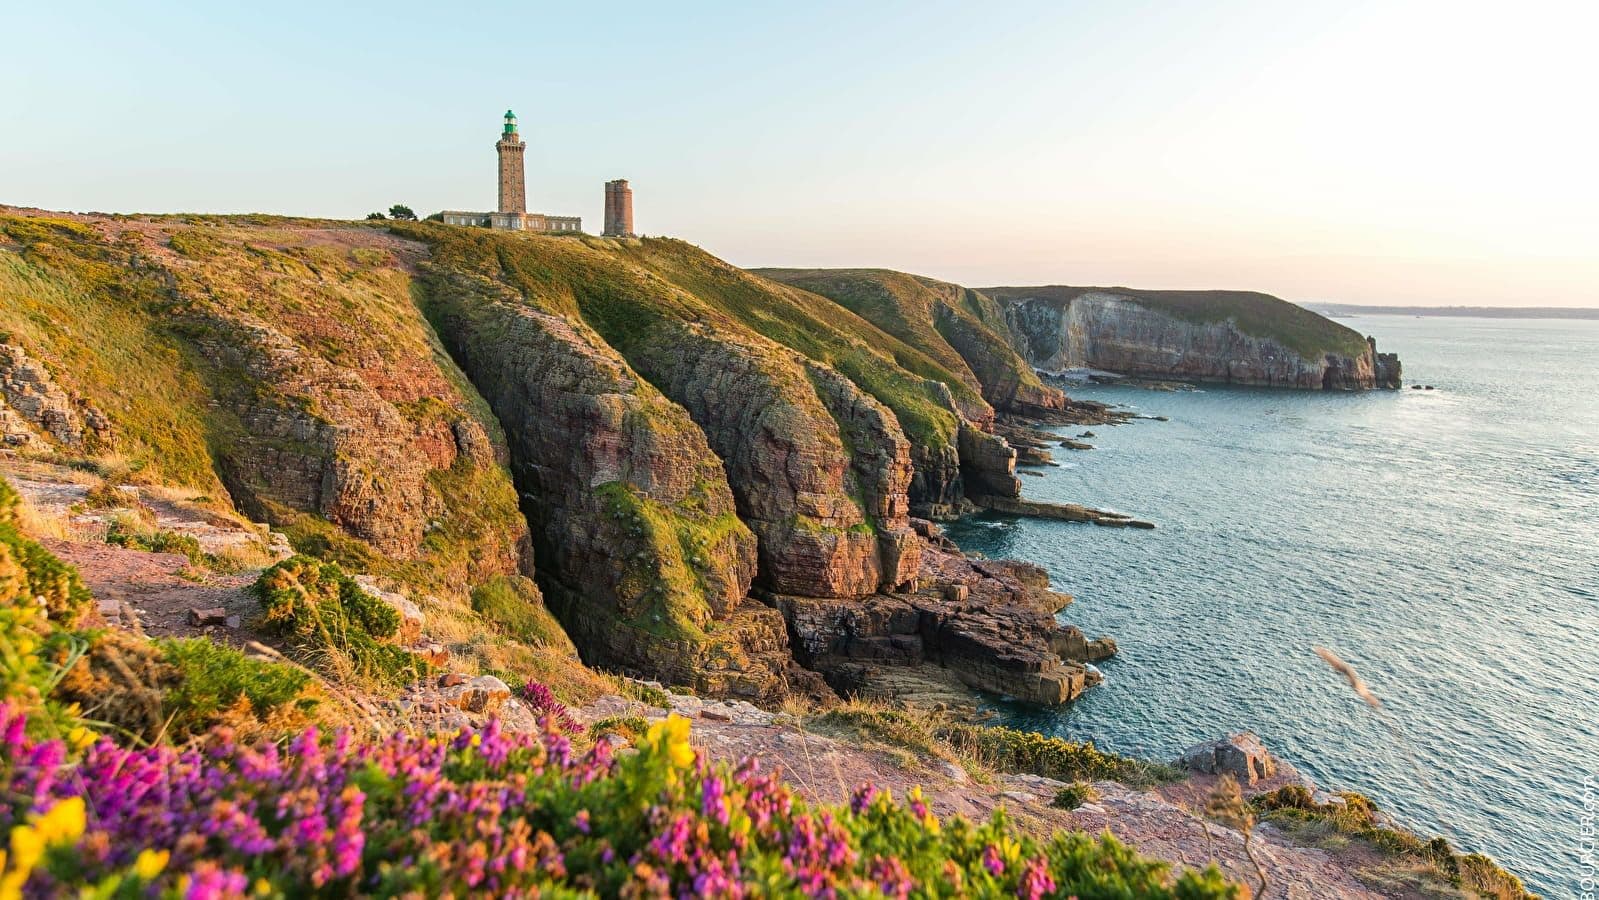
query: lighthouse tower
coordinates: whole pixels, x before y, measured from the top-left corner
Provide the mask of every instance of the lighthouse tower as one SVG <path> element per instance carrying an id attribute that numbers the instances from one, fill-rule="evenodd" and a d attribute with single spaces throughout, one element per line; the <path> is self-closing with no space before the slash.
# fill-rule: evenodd
<path id="1" fill-rule="evenodd" d="M 517 132 L 517 120 L 513 111 L 507 110 L 504 117 L 503 132 L 497 144 L 499 174 L 498 181 L 498 214 L 514 214 L 519 218 L 527 212 L 524 160 L 525 145 Z"/>

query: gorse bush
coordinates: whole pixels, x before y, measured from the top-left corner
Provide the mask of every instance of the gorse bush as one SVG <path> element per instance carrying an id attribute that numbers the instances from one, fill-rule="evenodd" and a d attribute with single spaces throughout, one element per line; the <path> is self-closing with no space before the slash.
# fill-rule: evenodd
<path id="1" fill-rule="evenodd" d="M 1427 841 L 1414 834 L 1394 828 L 1384 822 L 1374 801 L 1364 795 L 1353 792 L 1338 793 L 1337 800 L 1318 803 L 1311 792 L 1302 785 L 1287 785 L 1252 799 L 1251 804 L 1266 820 L 1281 825 L 1325 825 L 1339 834 L 1359 839 L 1389 855 L 1413 861 L 1431 868 L 1449 884 L 1495 900 L 1531 900 L 1535 895 L 1530 894 L 1518 877 L 1502 868 L 1489 857 L 1479 854 L 1459 854 L 1440 836 Z"/>
<path id="2" fill-rule="evenodd" d="M 76 625 L 88 608 L 92 598 L 74 568 L 61 561 L 36 541 L 23 535 L 18 528 L 17 521 L 21 500 L 8 483 L 0 478 L 0 608 L 33 607 L 41 609 L 53 625 L 66 628 Z"/>
<path id="3" fill-rule="evenodd" d="M 673 717 L 649 727 L 635 754 L 614 758 L 606 741 L 579 756 L 562 734 L 508 735 L 491 724 L 453 736 L 394 735 L 362 742 L 343 732 L 326 739 L 311 729 L 286 746 L 247 747 L 218 732 L 203 751 L 156 747 L 131 751 L 101 739 L 74 762 L 61 742 L 30 739 L 22 716 L 7 706 L 0 713 L 0 829 L 10 830 L 13 851 L 1 876 L 12 895 L 268 897 L 339 896 L 913 896 L 1077 897 L 1083 900 L 1239 897 L 1215 869 L 1172 876 L 1165 864 L 1142 858 L 1113 838 L 1061 833 L 1045 843 L 1020 834 L 1000 815 L 983 824 L 935 818 L 914 789 L 902 802 L 863 786 L 844 807 L 809 806 L 751 760 L 736 769 L 710 765 L 690 746 L 687 721 Z"/>
<path id="4" fill-rule="evenodd" d="M 30 725 L 46 734 L 82 733 L 78 708 L 51 696 L 66 670 L 83 654 L 84 644 L 69 633 L 88 610 L 91 598 L 76 571 L 17 529 L 21 499 L 4 479 L 0 479 L 0 703 L 12 703 L 30 714 Z"/>
<path id="5" fill-rule="evenodd" d="M 421 657 L 382 641 L 394 638 L 402 621 L 399 612 L 361 588 L 335 564 L 297 555 L 267 569 L 252 587 L 264 605 L 263 624 L 280 635 L 297 642 L 299 651 L 322 666 L 390 684 L 401 684 L 421 676 L 429 666 Z"/>
<path id="6" fill-rule="evenodd" d="M 941 729 L 940 736 L 956 748 L 975 757 L 996 770 L 1007 772 L 1033 774 L 1064 781 L 1108 780 L 1133 785 L 1150 785 L 1175 780 L 1181 775 L 1169 766 L 1131 758 L 1099 750 L 1090 742 L 1074 742 L 1037 733 L 998 726 L 982 726 L 958 724 Z"/>
<path id="7" fill-rule="evenodd" d="M 178 672 L 177 684 L 166 693 L 164 707 L 167 712 L 167 736 L 176 742 L 199 734 L 217 724 L 276 723 L 305 726 L 305 718 L 320 702 L 311 691 L 311 676 L 304 671 L 282 663 L 252 659 L 237 650 L 203 638 L 164 640 L 157 643 L 164 660 Z"/>

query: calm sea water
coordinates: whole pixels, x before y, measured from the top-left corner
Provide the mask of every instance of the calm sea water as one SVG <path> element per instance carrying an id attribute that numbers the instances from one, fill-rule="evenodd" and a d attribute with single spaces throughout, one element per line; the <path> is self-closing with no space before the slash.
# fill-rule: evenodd
<path id="1" fill-rule="evenodd" d="M 1120 509 L 1158 522 L 1151 533 L 1043 521 L 973 518 L 951 526 L 950 535 L 970 550 L 1037 561 L 1049 569 L 1057 587 L 1079 597 L 1062 618 L 1118 640 L 1122 654 L 1105 664 L 1106 683 L 1063 712 L 1008 712 L 1021 725 L 1137 754 L 1169 758 L 1190 743 L 1247 727 L 1322 785 L 1367 792 L 1408 825 L 1493 855 L 1548 897 L 1578 897 L 1580 821 L 1585 776 L 1599 776 L 1599 322 L 1367 316 L 1345 321 L 1403 356 L 1407 389 L 1355 395 L 1217 388 L 1175 393 L 1088 386 L 1073 393 L 1171 419 L 1093 428 L 1095 452 L 1056 451 L 1061 467 L 1022 481 L 1027 496 Z M 1383 701 L 1401 741 L 1311 651 L 1313 644 L 1327 646 L 1352 662 Z M 1430 393 L 1407 388 L 1416 381 L 1437 385 Z"/>

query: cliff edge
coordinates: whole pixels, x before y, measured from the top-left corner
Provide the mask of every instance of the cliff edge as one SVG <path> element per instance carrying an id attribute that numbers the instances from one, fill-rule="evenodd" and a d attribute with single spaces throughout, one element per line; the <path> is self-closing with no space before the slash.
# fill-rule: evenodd
<path id="1" fill-rule="evenodd" d="M 1264 293 L 1232 291 L 1151 291 L 1122 288 L 1043 286 L 985 288 L 980 291 L 998 303 L 1023 356 L 1040 371 L 1059 372 L 1076 368 L 1097 369 L 1131 376 L 1241 385 L 1326 390 L 1398 389 L 1403 375 L 1397 354 L 1376 352 L 1375 340 L 1304 308 Z"/>

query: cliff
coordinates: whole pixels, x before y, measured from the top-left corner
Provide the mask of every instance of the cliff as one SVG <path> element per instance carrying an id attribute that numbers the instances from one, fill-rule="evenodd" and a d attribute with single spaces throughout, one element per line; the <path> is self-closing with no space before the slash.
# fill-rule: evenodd
<path id="1" fill-rule="evenodd" d="M 495 640 L 434 641 L 426 656 L 473 658 L 493 672 L 530 657 L 515 637 L 548 606 L 586 663 L 763 702 L 854 688 L 862 667 L 896 666 L 1041 703 L 1066 702 L 1089 684 L 1080 653 L 1025 586 L 997 568 L 968 567 L 911 514 L 939 515 L 1019 497 L 1015 451 L 998 432 L 990 397 L 1010 411 L 1063 412 L 1069 401 L 1041 383 L 1004 340 L 959 304 L 959 288 L 923 285 L 929 335 L 903 339 L 824 297 L 735 268 L 681 241 L 510 234 L 424 223 L 371 225 L 263 217 L 101 217 L 13 210 L 0 213 L 0 295 L 13 328 L 0 337 L 0 391 L 7 441 L 31 458 L 66 460 L 96 472 L 110 507 L 127 506 L 120 492 L 182 490 L 203 498 L 215 515 L 245 517 L 282 531 L 297 551 L 339 563 L 408 602 Z"/>
<path id="2" fill-rule="evenodd" d="M 1297 305 L 1260 293 L 1219 291 L 1143 291 L 1120 288 L 1048 287 L 988 287 L 981 291 L 998 302 L 1024 356 L 1035 368 L 1052 373 L 1074 368 L 1091 368 L 1132 376 L 1259 386 L 1333 390 L 1398 389 L 1402 368 L 1396 354 L 1377 353 L 1374 340 Z"/>
<path id="3" fill-rule="evenodd" d="M 957 379 L 951 387 L 964 416 L 980 424 L 991 423 L 995 410 L 1013 411 L 1039 407 L 1059 410 L 1064 404 L 1064 394 L 1043 384 L 1004 338 L 990 330 L 970 312 L 969 304 L 978 301 L 966 288 L 889 270 L 839 270 L 757 269 L 757 274 L 825 296 L 933 358 Z"/>
<path id="4" fill-rule="evenodd" d="M 0 820 L 20 848 L 4 878 L 29 893 L 204 890 L 274 894 L 572 889 L 594 891 L 945 889 L 976 893 L 1239 897 L 1224 877 L 1251 879 L 1253 858 L 1239 831 L 1195 822 L 1203 782 L 1079 744 L 960 721 L 975 689 L 1043 705 L 1068 702 L 1090 687 L 1115 644 L 1057 621 L 1066 602 L 1038 566 L 966 557 L 918 512 L 950 512 L 975 498 L 995 508 L 1129 527 L 1149 524 L 1074 506 L 1043 506 L 1019 498 L 1016 445 L 1039 457 L 1026 423 L 1110 415 L 1039 382 L 1004 301 L 953 285 L 879 272 L 801 281 L 835 298 L 739 270 L 683 242 L 505 234 L 427 224 L 374 225 L 267 217 L 86 217 L 0 207 L 0 722 L 19 764 L 6 771 Z M 1364 850 L 1336 862 L 1268 833 L 1265 879 L 1308 896 L 1363 896 Z M 1450 886 L 1516 883 L 1492 865 L 1412 838 L 1394 864 L 1432 866 Z M 1052 829 L 1125 830 L 1182 872 L 1114 843 Z M 1005 803 L 1019 822 L 940 828 L 932 813 L 986 815 Z M 1290 814 L 1333 816 L 1340 807 L 1307 794 L 1277 797 Z M 907 789 L 903 809 L 865 789 L 846 797 L 846 777 Z M 474 798 L 506 794 L 544 799 L 486 814 Z M 219 822 L 238 832 L 200 848 L 192 835 Z M 617 669 L 693 688 L 693 697 L 612 673 Z M 861 286 L 884 286 L 884 303 L 848 308 Z M 306 828 L 252 818 L 254 808 L 292 812 Z M 740 762 L 756 754 L 803 790 Z M 446 861 L 435 867 L 394 866 L 394 854 Z M 839 693 L 891 699 L 893 706 L 840 700 Z M 413 787 L 436 799 L 418 820 Z M 292 836 L 266 847 L 262 827 Z"/>

